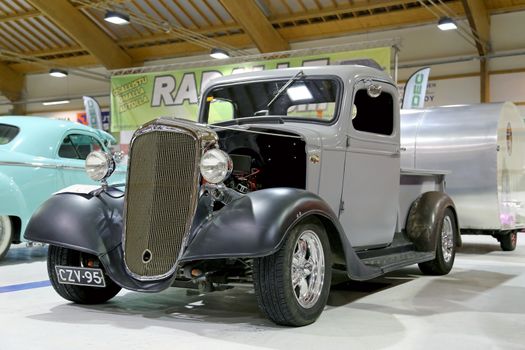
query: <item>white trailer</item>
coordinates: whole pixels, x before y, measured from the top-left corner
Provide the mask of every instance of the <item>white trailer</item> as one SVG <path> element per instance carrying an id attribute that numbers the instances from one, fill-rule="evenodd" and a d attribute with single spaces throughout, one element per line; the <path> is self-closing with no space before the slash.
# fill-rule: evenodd
<path id="1" fill-rule="evenodd" d="M 489 234 L 498 239 L 503 250 L 515 250 L 517 232 L 525 227 L 525 126 L 523 120 L 514 104 L 507 102 L 475 105 L 448 106 L 419 110 L 405 110 L 401 112 L 401 127 L 402 167 L 410 168 L 446 170 L 451 172 L 446 176 L 446 191 L 452 198 L 456 205 L 462 234 Z"/>

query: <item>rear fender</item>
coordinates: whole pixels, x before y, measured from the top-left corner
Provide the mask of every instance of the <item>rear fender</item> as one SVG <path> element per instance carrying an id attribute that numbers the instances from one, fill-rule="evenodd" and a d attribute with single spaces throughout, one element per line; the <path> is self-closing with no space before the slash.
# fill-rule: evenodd
<path id="1" fill-rule="evenodd" d="M 415 244 L 417 251 L 422 251 L 431 252 L 435 251 L 438 237 L 439 237 L 438 224 L 443 218 L 444 213 L 447 208 L 451 208 L 454 213 L 456 227 L 459 227 L 455 206 L 451 198 L 446 193 L 435 191 L 431 191 L 422 194 L 415 200 L 411 208 L 407 219 L 406 230 L 408 237 Z M 457 246 L 461 246 L 461 238 L 458 228 L 456 238 Z"/>

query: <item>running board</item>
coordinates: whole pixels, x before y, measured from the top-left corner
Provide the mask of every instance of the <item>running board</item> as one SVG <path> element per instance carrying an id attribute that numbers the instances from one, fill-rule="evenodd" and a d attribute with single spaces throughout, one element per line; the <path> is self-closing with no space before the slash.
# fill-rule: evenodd
<path id="1" fill-rule="evenodd" d="M 366 258 L 361 260 L 365 265 L 374 268 L 379 268 L 383 274 L 410 265 L 432 260 L 436 257 L 434 252 L 423 252 L 409 251 L 407 252 L 403 252 L 392 254 L 385 255 L 377 257 Z"/>

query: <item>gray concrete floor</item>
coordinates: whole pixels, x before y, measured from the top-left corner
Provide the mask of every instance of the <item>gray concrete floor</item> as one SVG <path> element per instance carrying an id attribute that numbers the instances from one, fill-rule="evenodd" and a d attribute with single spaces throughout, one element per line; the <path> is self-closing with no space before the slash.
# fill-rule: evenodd
<path id="1" fill-rule="evenodd" d="M 123 291 L 109 303 L 95 306 L 79 306 L 61 299 L 50 286 L 29 283 L 46 281 L 45 248 L 13 248 L 0 264 L 0 349 L 196 349 L 344 349 L 525 349 L 525 233 L 518 236 L 518 248 L 513 252 L 501 252 L 497 240 L 486 236 L 464 236 L 464 246 L 457 255 L 454 269 L 449 275 L 440 277 L 422 276 L 415 265 L 368 282 L 347 282 L 332 287 L 327 307 L 317 322 L 307 327 L 291 328 L 275 326 L 258 312 L 252 287 L 241 287 L 226 291 L 200 295 L 193 291 L 172 288 L 159 294 L 146 294 Z M 2 287 L 15 285 L 28 286 L 24 290 L 1 292 Z"/>

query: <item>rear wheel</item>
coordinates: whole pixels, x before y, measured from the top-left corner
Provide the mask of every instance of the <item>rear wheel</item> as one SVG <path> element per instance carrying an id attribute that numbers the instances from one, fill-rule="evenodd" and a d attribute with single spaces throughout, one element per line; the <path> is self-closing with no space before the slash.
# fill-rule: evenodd
<path id="1" fill-rule="evenodd" d="M 48 253 L 48 274 L 52 285 L 56 292 L 65 299 L 80 304 L 96 304 L 105 302 L 115 296 L 122 289 L 109 278 L 105 275 L 106 287 L 97 287 L 83 286 L 68 284 L 62 284 L 58 282 L 55 266 L 89 267 L 87 265 L 93 265 L 98 268 L 99 261 L 95 256 L 66 248 L 54 246 L 49 246 Z"/>
<path id="2" fill-rule="evenodd" d="M 501 249 L 504 251 L 513 251 L 516 249 L 517 239 L 517 232 L 515 231 L 511 231 L 511 232 L 505 235 L 503 235 L 499 236 L 499 240 Z"/>
<path id="3" fill-rule="evenodd" d="M 331 275 L 331 255 L 329 241 L 323 226 L 316 221 L 307 221 L 296 225 L 290 232 L 280 250 L 270 256 L 254 259 L 254 285 L 259 307 L 265 315 L 277 324 L 292 326 L 301 326 L 309 324 L 315 321 L 324 309 L 330 289 Z"/>
<path id="4" fill-rule="evenodd" d="M 9 216 L 0 216 L 0 259 L 2 259 L 7 253 L 10 247 L 12 241 L 13 235 L 13 226 Z"/>
<path id="5" fill-rule="evenodd" d="M 456 250 L 456 240 L 458 229 L 455 223 L 455 218 L 451 209 L 447 208 L 439 225 L 438 230 L 439 234 L 436 246 L 436 255 L 434 260 L 421 263 L 418 265 L 422 273 L 429 275 L 444 275 L 449 273 L 452 268 L 454 262 Z"/>

